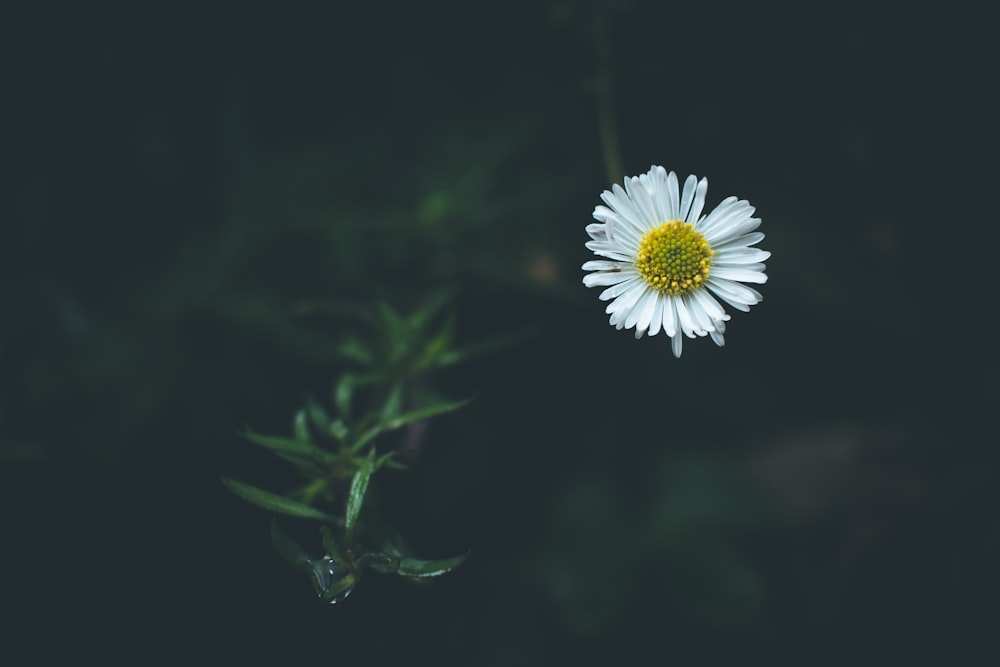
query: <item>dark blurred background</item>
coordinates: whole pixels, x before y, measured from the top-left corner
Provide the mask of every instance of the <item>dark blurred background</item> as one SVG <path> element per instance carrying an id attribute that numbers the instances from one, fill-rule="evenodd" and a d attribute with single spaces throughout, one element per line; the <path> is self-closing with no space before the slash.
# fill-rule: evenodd
<path id="1" fill-rule="evenodd" d="M 4 127 L 0 255 L 0 492 L 4 501 L 4 664 L 226 665 L 279 664 L 466 665 L 655 664 L 853 665 L 989 663 L 1000 588 L 993 312 L 997 240 L 995 59 L 990 18 L 960 6 L 699 2 L 330 3 L 314 5 L 179 1 L 154 3 L 6 2 L 0 10 Z M 432 557 L 472 551 L 465 565 L 427 589 L 373 574 L 344 603 L 327 607 L 269 545 L 267 514 L 227 493 L 220 472 L 276 489 L 295 480 L 288 470 L 238 437 L 240 427 L 283 435 L 307 392 L 324 397 L 342 365 L 332 349 L 355 323 L 322 307 L 385 300 L 405 310 L 442 284 L 457 288 L 458 336 L 467 342 L 526 325 L 541 325 L 536 336 L 435 378 L 437 390 L 452 397 L 479 396 L 471 406 L 430 423 L 425 450 L 412 471 L 379 480 L 385 507 L 421 551 Z M 599 71 L 611 64 L 624 170 L 635 175 L 654 165 L 710 177 L 709 207 L 733 193 L 756 205 L 771 252 L 764 303 L 731 321 L 725 349 L 695 340 L 676 361 L 664 336 L 639 341 L 608 326 L 598 294 L 581 286 L 586 223 L 609 181 L 599 138 Z M 600 57 L 601 34 L 613 45 L 613 63 Z"/>

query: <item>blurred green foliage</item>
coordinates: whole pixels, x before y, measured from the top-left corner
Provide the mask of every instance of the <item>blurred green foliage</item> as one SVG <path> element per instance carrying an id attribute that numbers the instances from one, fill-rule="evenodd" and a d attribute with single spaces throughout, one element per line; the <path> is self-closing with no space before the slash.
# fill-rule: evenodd
<path id="1" fill-rule="evenodd" d="M 277 494 L 223 476 L 222 482 L 236 495 L 272 513 L 322 522 L 324 556 L 314 559 L 273 521 L 270 530 L 275 548 L 289 564 L 310 576 L 322 600 L 333 603 L 346 599 L 366 569 L 420 581 L 448 573 L 463 561 L 466 555 L 432 560 L 417 558 L 396 530 L 373 512 L 368 490 L 372 477 L 381 470 L 405 470 L 422 448 L 428 420 L 467 405 L 470 400 L 452 401 L 437 399 L 429 387 L 432 371 L 461 362 L 475 352 L 505 342 L 510 334 L 464 349 L 453 346 L 454 316 L 441 320 L 440 312 L 449 305 L 450 291 L 440 290 L 425 300 L 413 313 L 405 315 L 380 301 L 362 331 L 339 344 L 339 354 L 356 368 L 344 372 L 334 385 L 330 405 L 337 410 L 333 418 L 322 404 L 312 398 L 294 414 L 292 437 L 264 436 L 247 431 L 245 438 L 293 465 L 304 480 L 289 494 Z M 394 444 L 386 439 L 405 427 L 406 433 Z"/>

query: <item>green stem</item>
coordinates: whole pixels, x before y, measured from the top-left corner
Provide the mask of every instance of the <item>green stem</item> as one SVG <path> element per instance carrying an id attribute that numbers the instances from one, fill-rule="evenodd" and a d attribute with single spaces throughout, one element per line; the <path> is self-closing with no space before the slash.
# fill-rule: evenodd
<path id="1" fill-rule="evenodd" d="M 609 33 L 608 21 L 598 5 L 594 12 L 595 41 L 598 59 L 597 82 L 599 129 L 601 144 L 607 173 L 611 182 L 620 182 L 624 176 L 619 139 L 615 99 L 614 59 L 613 42 Z"/>

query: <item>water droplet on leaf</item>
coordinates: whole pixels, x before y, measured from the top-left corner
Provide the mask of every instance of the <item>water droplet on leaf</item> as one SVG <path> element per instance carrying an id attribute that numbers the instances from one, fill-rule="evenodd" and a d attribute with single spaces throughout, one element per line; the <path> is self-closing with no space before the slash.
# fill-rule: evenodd
<path id="1" fill-rule="evenodd" d="M 330 556 L 319 559 L 307 561 L 313 572 L 313 579 L 318 596 L 325 601 L 334 604 L 347 598 L 353 589 L 357 578 L 352 574 L 339 569 L 335 561 Z"/>

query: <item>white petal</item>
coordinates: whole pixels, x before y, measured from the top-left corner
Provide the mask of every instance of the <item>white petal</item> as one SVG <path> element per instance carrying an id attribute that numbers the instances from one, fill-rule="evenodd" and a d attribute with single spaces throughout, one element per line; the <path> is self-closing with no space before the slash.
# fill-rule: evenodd
<path id="1" fill-rule="evenodd" d="M 643 233 L 637 232 L 632 224 L 627 222 L 619 214 L 604 206 L 596 206 L 593 213 L 594 218 L 603 221 L 603 238 L 609 243 L 619 245 L 619 250 L 627 254 L 634 254 L 638 249 Z"/>
<path id="2" fill-rule="evenodd" d="M 726 326 L 724 321 L 717 321 L 716 324 L 716 331 L 710 334 L 711 338 L 717 345 L 721 347 L 725 345 L 724 336 Z"/>
<path id="3" fill-rule="evenodd" d="M 715 329 L 712 319 L 702 307 L 700 303 L 695 299 L 693 293 L 689 293 L 682 297 L 688 312 L 697 326 L 696 334 L 703 335 L 707 332 Z"/>
<path id="4" fill-rule="evenodd" d="M 666 299 L 663 295 L 657 294 L 652 315 L 649 324 L 649 336 L 654 336 L 658 334 L 662 326 L 663 312 L 664 306 Z"/>
<path id="5" fill-rule="evenodd" d="M 581 267 L 582 270 L 587 271 L 598 271 L 619 270 L 626 266 L 624 263 L 604 260 L 592 260 L 584 263 Z"/>
<path id="6" fill-rule="evenodd" d="M 613 260 L 630 263 L 633 261 L 633 257 L 627 254 L 619 244 L 600 241 L 589 241 L 584 246 L 596 254 Z"/>
<path id="7" fill-rule="evenodd" d="M 728 246 L 722 249 L 717 249 L 712 259 L 713 265 L 734 264 L 748 264 L 762 262 L 766 260 L 771 256 L 770 252 L 755 248 L 743 246 Z"/>
<path id="8" fill-rule="evenodd" d="M 644 293 L 646 289 L 646 284 L 642 281 L 630 281 L 630 288 L 613 301 L 606 307 L 605 312 L 609 314 L 616 313 L 627 316 L 628 311 L 632 309 L 638 300 Z"/>
<path id="9" fill-rule="evenodd" d="M 745 312 L 749 312 L 749 306 L 754 305 L 760 302 L 762 297 L 757 291 L 740 283 L 732 281 L 710 277 L 706 282 L 707 287 L 716 295 L 737 309 Z"/>
<path id="10" fill-rule="evenodd" d="M 671 216 L 671 209 L 669 201 L 669 193 L 667 185 L 667 175 L 665 169 L 661 166 L 652 167 L 649 173 L 653 186 L 653 199 L 658 221 L 662 223 L 673 219 Z"/>
<path id="11" fill-rule="evenodd" d="M 636 310 L 638 313 L 635 324 L 638 330 L 644 331 L 649 329 L 659 297 L 659 293 L 655 290 L 649 289 L 644 297 L 637 305 Z"/>
<path id="12" fill-rule="evenodd" d="M 672 352 L 676 358 L 680 358 L 682 351 L 683 337 L 679 332 L 673 336 L 671 340 L 672 346 Z"/>
<path id="13" fill-rule="evenodd" d="M 713 320 L 722 321 L 729 319 L 723 308 L 706 289 L 698 289 L 691 293 L 691 296 L 694 301 L 698 302 L 704 312 Z"/>
<path id="14" fill-rule="evenodd" d="M 621 216 L 605 206 L 597 206 L 594 210 L 593 215 L 594 219 L 604 222 L 603 237 L 622 242 L 628 241 L 630 245 L 637 247 L 640 237 L 630 224 L 624 221 Z"/>
<path id="15" fill-rule="evenodd" d="M 653 185 L 651 181 L 650 173 L 641 174 L 636 177 L 641 185 L 652 198 L 653 191 Z"/>
<path id="16" fill-rule="evenodd" d="M 676 297 L 674 301 L 680 327 L 684 334 L 692 338 L 696 336 L 697 326 L 691 314 L 688 312 L 686 304 L 682 297 Z"/>
<path id="17" fill-rule="evenodd" d="M 636 284 L 642 282 L 642 278 L 635 277 L 629 280 L 610 287 L 600 294 L 599 299 L 602 301 L 606 301 L 617 297 L 636 286 Z"/>
<path id="18" fill-rule="evenodd" d="M 685 181 L 683 188 L 680 202 L 680 206 L 678 214 L 679 219 L 686 220 L 692 203 L 693 202 L 698 181 L 695 175 L 689 175 Z"/>
<path id="19" fill-rule="evenodd" d="M 638 325 L 646 317 L 646 325 L 637 327 L 644 330 L 648 327 L 648 318 L 651 314 L 652 309 L 655 302 L 655 291 L 647 287 L 628 315 L 625 320 L 625 328 L 631 328 Z"/>
<path id="20" fill-rule="evenodd" d="M 742 267 L 714 266 L 713 265 L 710 270 L 710 276 L 736 281 L 762 284 L 767 282 L 767 275 L 761 272 Z"/>
<path id="21" fill-rule="evenodd" d="M 743 251 L 751 248 L 752 244 L 760 241 L 752 238 L 755 233 L 737 237 L 728 240 L 722 243 L 717 243 L 712 246 L 713 250 L 718 253 L 720 252 Z"/>
<path id="22" fill-rule="evenodd" d="M 649 230 L 658 224 L 656 217 L 655 207 L 646 187 L 637 176 L 633 178 L 625 180 L 626 190 L 641 217 L 641 221 L 645 230 Z"/>
<path id="23" fill-rule="evenodd" d="M 747 234 L 743 235 L 739 240 L 742 245 L 747 246 L 751 246 L 762 241 L 765 237 L 764 233 L 758 232 L 754 232 Z"/>
<path id="24" fill-rule="evenodd" d="M 615 285 L 629 280 L 631 276 L 626 273 L 618 271 L 619 272 L 597 272 L 588 274 L 583 277 L 583 283 L 586 287 L 605 286 Z"/>
<path id="25" fill-rule="evenodd" d="M 601 196 L 602 200 L 617 213 L 622 222 L 631 225 L 635 233 L 642 234 L 644 230 L 641 217 L 634 204 L 627 193 L 621 186 L 614 184 L 611 191 L 605 191 Z"/>
<path id="26" fill-rule="evenodd" d="M 695 194 L 694 201 L 690 212 L 687 216 L 685 220 L 690 223 L 694 223 L 698 221 L 704 207 L 707 191 L 708 183 L 707 178 L 703 178 L 698 182 Z"/>
<path id="27" fill-rule="evenodd" d="M 672 296 L 666 296 L 663 311 L 663 330 L 666 335 L 672 337 L 678 333 L 678 320 L 676 310 L 676 298 Z"/>
<path id="28" fill-rule="evenodd" d="M 600 205 L 596 205 L 592 213 L 592 218 L 602 224 L 612 217 L 616 217 L 617 215 L 614 211 L 606 206 Z"/>
<path id="29" fill-rule="evenodd" d="M 609 218 L 606 223 L 606 232 L 609 240 L 620 245 L 624 248 L 637 249 L 640 243 L 642 235 L 636 233 L 630 224 L 623 222 L 622 218 L 616 215 L 614 218 Z"/>
<path id="30" fill-rule="evenodd" d="M 727 262 L 721 262 L 717 263 L 713 263 L 710 271 L 715 271 L 719 269 L 731 269 L 749 271 L 764 273 L 766 266 L 762 263 L 739 264 Z"/>
<path id="31" fill-rule="evenodd" d="M 730 241 L 738 238 L 756 229 L 761 223 L 761 219 L 755 218 L 742 219 L 737 218 L 735 221 L 720 225 L 708 232 L 704 234 L 705 238 L 712 246 L 725 244 Z"/>
<path id="32" fill-rule="evenodd" d="M 592 223 L 586 226 L 586 231 L 591 238 L 595 240 L 603 241 L 607 241 L 606 228 L 603 223 Z"/>
<path id="33" fill-rule="evenodd" d="M 711 225 L 715 224 L 724 216 L 729 215 L 737 204 L 747 203 L 745 202 L 740 202 L 736 196 L 731 196 L 724 199 L 711 211 L 705 216 L 704 225 Z"/>
<path id="34" fill-rule="evenodd" d="M 669 205 L 668 220 L 675 220 L 681 217 L 679 213 L 680 208 L 678 180 L 675 172 L 671 171 L 667 177 L 667 197 Z"/>
<path id="35" fill-rule="evenodd" d="M 729 197 L 707 215 L 700 227 L 700 231 L 704 234 L 712 233 L 721 226 L 725 226 L 752 217 L 754 210 L 746 200 L 739 200 L 735 197 Z"/>

